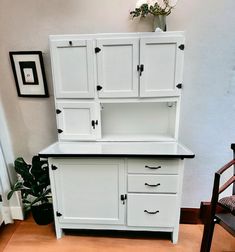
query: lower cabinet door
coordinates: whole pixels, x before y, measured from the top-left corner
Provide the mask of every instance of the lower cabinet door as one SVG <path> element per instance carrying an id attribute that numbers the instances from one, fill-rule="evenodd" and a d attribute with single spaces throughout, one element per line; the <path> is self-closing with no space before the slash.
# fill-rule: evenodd
<path id="1" fill-rule="evenodd" d="M 124 224 L 124 218 L 126 206 L 121 199 L 121 195 L 125 193 L 125 175 L 124 160 L 114 159 L 106 159 L 90 158 L 88 159 L 78 158 L 70 159 L 54 159 L 52 164 L 58 168 L 51 171 L 54 182 L 56 195 L 57 209 L 54 210 L 57 211 L 62 215 L 58 219 L 60 223 L 89 224 Z"/>
<path id="2" fill-rule="evenodd" d="M 174 227 L 175 223 L 177 207 L 176 208 L 177 200 L 177 196 L 172 194 L 173 195 L 166 195 L 160 194 L 162 195 L 150 194 L 128 194 L 128 201 L 127 222 L 128 226 L 157 227 Z"/>

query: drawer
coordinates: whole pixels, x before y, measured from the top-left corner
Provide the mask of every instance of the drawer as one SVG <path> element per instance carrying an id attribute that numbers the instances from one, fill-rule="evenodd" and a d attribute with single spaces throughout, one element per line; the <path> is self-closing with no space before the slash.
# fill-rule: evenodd
<path id="1" fill-rule="evenodd" d="M 127 213 L 127 222 L 128 226 L 157 227 L 173 227 L 175 224 L 177 213 L 177 195 L 167 195 L 145 194 L 128 194 L 127 203 L 128 208 Z"/>
<path id="2" fill-rule="evenodd" d="M 135 173 L 154 174 L 178 174 L 179 172 L 179 160 L 177 159 L 169 159 L 171 160 L 165 159 L 128 159 L 128 173 Z"/>
<path id="3" fill-rule="evenodd" d="M 155 193 L 176 193 L 178 192 L 179 182 L 178 175 L 141 175 L 129 174 L 128 177 L 128 192 L 134 192 Z"/>

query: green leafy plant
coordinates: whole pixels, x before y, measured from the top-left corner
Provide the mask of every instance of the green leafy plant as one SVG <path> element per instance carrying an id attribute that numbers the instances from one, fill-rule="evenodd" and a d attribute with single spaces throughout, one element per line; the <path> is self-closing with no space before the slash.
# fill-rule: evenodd
<path id="1" fill-rule="evenodd" d="M 176 1 L 175 0 L 175 4 L 172 4 L 170 0 L 161 0 L 162 4 L 161 5 L 159 0 L 152 1 L 148 0 L 148 1 L 139 0 L 137 3 L 135 10 L 131 11 L 130 14 L 133 17 L 131 18 L 140 17 L 146 17 L 147 15 L 151 15 L 155 16 L 162 15 L 168 16 L 171 12 L 171 11 L 174 7 L 176 3 Z"/>
<path id="2" fill-rule="evenodd" d="M 18 175 L 18 179 L 11 189 L 7 196 L 8 200 L 12 197 L 13 193 L 17 191 L 21 191 L 22 199 L 23 204 L 26 211 L 30 210 L 32 206 L 51 202 L 51 193 L 49 175 L 49 169 L 47 161 L 41 160 L 39 156 L 34 156 L 32 159 L 32 165 L 27 164 L 22 157 L 17 158 L 14 163 L 15 170 Z"/>

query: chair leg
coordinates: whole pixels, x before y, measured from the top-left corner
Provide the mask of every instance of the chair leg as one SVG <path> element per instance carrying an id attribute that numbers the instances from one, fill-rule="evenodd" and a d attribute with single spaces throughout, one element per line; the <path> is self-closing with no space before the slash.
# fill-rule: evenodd
<path id="1" fill-rule="evenodd" d="M 210 220 L 204 227 L 203 235 L 202 239 L 200 252 L 210 252 L 211 245 L 214 229 L 215 223 L 216 223 L 214 219 L 214 218 Z"/>

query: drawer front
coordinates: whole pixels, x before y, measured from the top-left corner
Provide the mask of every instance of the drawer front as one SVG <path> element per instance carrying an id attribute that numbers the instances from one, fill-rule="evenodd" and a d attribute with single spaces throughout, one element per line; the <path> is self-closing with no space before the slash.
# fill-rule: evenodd
<path id="1" fill-rule="evenodd" d="M 175 224 L 177 213 L 177 195 L 172 195 L 140 194 L 128 194 L 128 198 L 127 200 L 128 204 L 127 221 L 128 226 L 157 227 L 173 227 Z"/>
<path id="2" fill-rule="evenodd" d="M 128 177 L 128 192 L 134 192 L 155 193 L 176 193 L 178 192 L 179 182 L 178 175 L 141 175 L 129 174 Z"/>
<path id="3" fill-rule="evenodd" d="M 128 173 L 135 173 L 154 174 L 178 174 L 179 172 L 179 160 L 177 159 L 167 160 L 166 158 L 165 160 L 161 159 L 129 159 L 128 162 Z"/>

